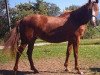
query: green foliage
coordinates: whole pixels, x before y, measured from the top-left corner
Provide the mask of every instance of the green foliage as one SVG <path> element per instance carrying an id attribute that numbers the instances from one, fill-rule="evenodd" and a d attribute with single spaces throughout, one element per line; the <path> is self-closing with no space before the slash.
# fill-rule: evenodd
<path id="1" fill-rule="evenodd" d="M 8 21 L 7 18 L 7 14 L 5 10 L 6 10 L 6 7 L 5 0 L 0 0 L 0 38 L 3 38 L 5 34 L 5 33 L 9 31 Z M 7 1 L 8 1 L 9 0 L 7 0 Z"/>
<path id="2" fill-rule="evenodd" d="M 47 7 L 48 11 L 48 13 L 46 13 L 50 16 L 56 16 L 60 14 L 60 9 L 56 4 L 50 3 L 52 4 L 48 3 L 47 5 L 48 9 Z"/>
<path id="3" fill-rule="evenodd" d="M 1 17 L 0 20 L 0 38 L 3 38 L 5 33 L 8 31 L 9 31 L 9 26 L 8 25 L 7 18 L 3 17 L 5 18 Z"/>
<path id="4" fill-rule="evenodd" d="M 42 15 L 57 15 L 59 13 L 60 10 L 59 7 L 56 6 L 56 4 L 50 4 L 50 3 L 46 3 L 46 2 L 44 2 L 43 0 L 36 0 L 36 3 L 30 2 L 29 3 L 18 4 L 18 5 L 17 4 L 15 8 L 10 8 L 10 15 L 11 15 L 12 25 L 16 20 L 22 19 L 24 17 L 28 15 L 31 15 L 31 14 L 42 14 Z M 50 8 L 51 8 L 51 11 Z M 52 7 L 53 6 L 53 7 Z M 52 12 L 52 13 L 51 13 Z M 56 13 L 55 12 L 56 12 Z M 55 14 L 54 13 L 55 13 Z"/>
<path id="5" fill-rule="evenodd" d="M 100 36 L 100 30 L 99 32 L 100 26 L 95 27 L 91 26 L 92 25 L 88 23 L 87 28 L 83 37 L 83 38 L 87 39 L 92 38 L 99 38 Z"/>
<path id="6" fill-rule="evenodd" d="M 60 8 L 55 4 L 51 3 L 47 3 L 42 0 L 37 0 L 37 2 L 38 3 L 34 4 L 33 11 L 34 9 L 36 14 L 37 13 L 51 16 L 55 16 L 59 14 L 60 12 Z"/>
<path id="7" fill-rule="evenodd" d="M 27 11 L 32 9 L 32 3 L 28 2 L 30 3 L 25 3 L 23 4 L 21 3 L 15 6 L 17 9 L 18 10 L 23 11 L 21 10 L 26 10 Z"/>
<path id="8" fill-rule="evenodd" d="M 100 26 L 100 19 L 97 19 L 97 25 Z"/>
<path id="9" fill-rule="evenodd" d="M 20 4 L 16 5 L 16 7 L 15 8 L 11 8 L 10 11 L 11 19 L 13 24 L 16 20 L 19 20 L 26 16 L 30 14 L 33 14 L 34 13 L 32 9 L 32 3 L 23 3 L 25 4 Z"/>
<path id="10" fill-rule="evenodd" d="M 93 37 L 95 33 L 94 28 L 90 25 L 88 23 L 86 31 L 84 35 L 84 38 L 92 38 Z"/>
<path id="11" fill-rule="evenodd" d="M 47 15 L 47 11 L 48 13 L 47 7 L 45 2 L 42 1 L 44 0 L 35 0 L 38 2 L 34 4 L 33 10 L 35 10 L 35 13 L 46 15 Z"/>
<path id="12" fill-rule="evenodd" d="M 6 0 L 0 0 L 0 14 L 3 10 L 4 8 L 5 10 L 5 2 L 4 1 Z"/>
<path id="13" fill-rule="evenodd" d="M 65 10 L 75 10 L 79 8 L 79 6 L 73 5 L 72 6 L 66 7 Z"/>

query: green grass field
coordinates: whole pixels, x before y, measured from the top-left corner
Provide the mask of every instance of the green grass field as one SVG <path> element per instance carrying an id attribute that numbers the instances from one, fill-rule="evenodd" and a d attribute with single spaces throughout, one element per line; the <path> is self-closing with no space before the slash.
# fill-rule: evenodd
<path id="1" fill-rule="evenodd" d="M 33 54 L 33 58 L 37 59 L 46 58 L 65 58 L 66 53 L 67 43 L 55 43 L 57 44 L 53 44 L 42 46 L 35 46 L 35 48 Z M 81 41 L 79 49 L 79 59 L 90 59 L 93 60 L 91 59 L 96 60 L 100 60 L 100 39 L 84 39 L 86 40 L 81 40 Z M 13 60 L 12 59 L 9 55 L 5 54 L 2 53 L 2 50 L 0 50 L 0 63 L 5 63 L 9 61 L 9 60 Z M 26 51 L 25 49 L 24 53 L 23 53 L 21 58 L 25 58 L 26 59 L 27 58 Z M 71 58 L 72 60 L 73 58 L 73 53 L 72 51 Z"/>

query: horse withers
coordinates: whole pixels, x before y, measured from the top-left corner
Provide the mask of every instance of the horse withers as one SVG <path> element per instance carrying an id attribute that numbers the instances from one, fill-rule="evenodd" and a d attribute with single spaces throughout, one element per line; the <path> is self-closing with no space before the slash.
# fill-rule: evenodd
<path id="1" fill-rule="evenodd" d="M 96 25 L 96 18 L 95 20 L 94 16 L 97 16 L 98 12 L 98 0 L 93 1 L 89 0 L 88 3 L 87 3 L 81 7 L 73 11 L 66 13 L 65 13 L 60 16 L 56 17 L 50 16 L 46 16 L 38 14 L 35 15 L 35 14 L 28 16 L 24 17 L 23 19 L 18 22 L 17 23 L 16 27 L 12 30 L 12 32 L 11 36 L 5 44 L 5 49 L 9 46 L 12 48 L 10 49 L 16 52 L 16 59 L 14 69 L 14 71 L 17 71 L 18 69 L 18 65 L 19 59 L 23 51 L 28 44 L 27 56 L 28 54 L 28 59 L 30 63 L 31 70 L 35 71 L 34 72 L 34 73 L 38 73 L 38 71 L 35 67 L 32 58 L 32 53 L 34 46 L 34 44 L 37 38 L 39 38 L 48 42 L 55 43 L 63 42 L 68 41 L 68 45 L 66 55 L 66 59 L 64 65 L 66 69 L 67 72 L 68 70 L 68 62 L 72 47 L 74 51 L 75 65 L 75 69 L 81 74 L 78 64 L 78 50 L 80 39 L 80 38 L 84 33 L 85 29 L 85 25 L 91 20 L 92 20 L 93 24 Z M 18 40 L 19 34 L 20 32 L 20 37 L 21 41 L 20 46 L 19 46 L 17 51 L 17 43 L 19 39 Z"/>

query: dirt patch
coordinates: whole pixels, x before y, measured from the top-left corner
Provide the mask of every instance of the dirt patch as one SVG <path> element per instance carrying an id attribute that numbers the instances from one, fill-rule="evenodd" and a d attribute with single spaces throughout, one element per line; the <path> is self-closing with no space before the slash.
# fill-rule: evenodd
<path id="1" fill-rule="evenodd" d="M 65 72 L 64 69 L 65 69 L 63 65 L 64 63 L 64 58 L 49 58 L 47 59 L 41 59 L 37 60 L 37 58 L 34 62 L 34 63 L 36 67 L 39 71 L 39 74 L 34 74 L 37 75 L 78 75 L 76 71 L 74 69 L 74 60 L 72 60 L 69 62 L 69 66 L 70 72 Z M 100 61 L 96 61 L 92 62 L 88 60 L 89 61 L 85 60 L 79 60 L 79 65 L 81 69 L 81 70 L 84 74 L 85 75 L 100 75 Z M 24 59 L 23 60 L 21 59 L 19 63 L 19 72 L 18 70 L 17 75 L 34 75 L 33 71 L 30 70 L 29 64 L 28 60 Z M 13 73 L 13 69 L 12 71 L 14 65 L 14 61 L 10 61 L 9 63 L 4 64 L 0 64 L 0 75 L 14 75 L 15 73 L 14 71 Z"/>

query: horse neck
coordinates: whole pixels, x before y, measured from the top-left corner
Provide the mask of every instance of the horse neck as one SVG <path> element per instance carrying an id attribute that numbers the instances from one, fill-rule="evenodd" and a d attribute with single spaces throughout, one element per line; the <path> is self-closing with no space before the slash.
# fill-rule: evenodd
<path id="1" fill-rule="evenodd" d="M 90 12 L 85 4 L 84 6 L 83 6 L 80 8 L 74 11 L 72 11 L 71 16 L 70 18 L 74 25 L 75 24 L 78 26 L 80 26 L 88 23 L 91 18 L 91 13 L 88 12 Z"/>

